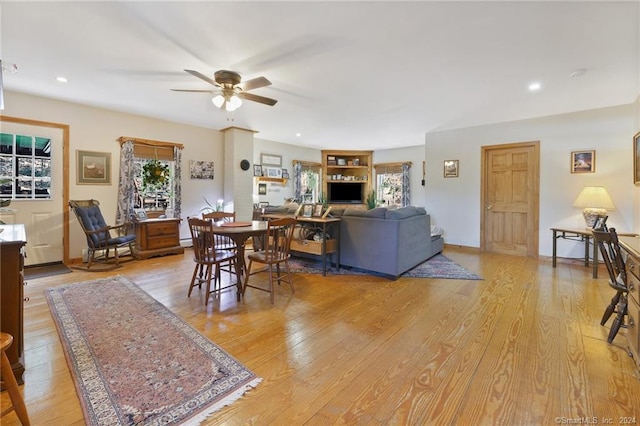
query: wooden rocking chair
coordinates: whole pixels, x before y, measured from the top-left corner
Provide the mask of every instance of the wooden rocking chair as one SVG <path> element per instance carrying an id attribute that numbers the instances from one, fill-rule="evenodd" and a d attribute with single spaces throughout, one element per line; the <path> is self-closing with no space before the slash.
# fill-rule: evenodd
<path id="1" fill-rule="evenodd" d="M 112 226 L 107 225 L 101 213 L 98 200 L 69 200 L 69 206 L 74 212 L 82 229 L 86 236 L 88 247 L 88 264 L 86 268 L 79 268 L 84 270 L 101 271 L 110 270 L 120 267 L 120 259 L 118 250 L 127 247 L 132 255 L 133 253 L 133 247 L 136 238 L 135 234 L 127 234 L 130 224 L 126 223 L 120 225 Z M 90 269 L 94 261 L 104 263 L 104 267 Z M 115 250 L 113 260 L 109 259 L 111 249 Z M 104 257 L 97 255 L 103 251 L 105 252 Z M 111 231 L 115 231 L 118 235 L 112 236 Z"/>

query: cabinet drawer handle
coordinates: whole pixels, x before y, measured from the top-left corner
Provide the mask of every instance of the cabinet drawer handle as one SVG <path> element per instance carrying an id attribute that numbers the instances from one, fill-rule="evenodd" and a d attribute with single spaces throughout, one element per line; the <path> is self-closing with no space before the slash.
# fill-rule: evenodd
<path id="1" fill-rule="evenodd" d="M 23 299 L 25 303 L 26 302 L 29 302 L 30 298 L 28 296 Z"/>

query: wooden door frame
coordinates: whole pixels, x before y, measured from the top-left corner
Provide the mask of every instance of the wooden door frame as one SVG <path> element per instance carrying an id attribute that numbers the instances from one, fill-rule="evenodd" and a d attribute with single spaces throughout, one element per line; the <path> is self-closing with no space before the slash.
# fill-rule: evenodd
<path id="1" fill-rule="evenodd" d="M 63 147 L 63 164 L 62 201 L 63 223 L 63 264 L 69 264 L 69 211 L 68 207 L 69 195 L 69 125 L 60 123 L 42 121 L 9 116 L 4 115 L 0 115 L 0 121 L 26 125 L 60 129 L 62 131 Z"/>
<path id="2" fill-rule="evenodd" d="M 481 251 L 485 252 L 487 248 L 487 243 L 485 233 L 486 208 L 487 162 L 487 155 L 489 151 L 513 148 L 533 148 L 534 156 L 532 163 L 535 173 L 535 178 L 531 188 L 533 192 L 533 199 L 534 208 L 529 212 L 533 225 L 534 231 L 527 249 L 529 257 L 537 259 L 539 255 L 539 208 L 540 186 L 540 141 L 522 142 L 483 146 L 481 148 L 481 182 L 480 235 L 480 247 Z"/>

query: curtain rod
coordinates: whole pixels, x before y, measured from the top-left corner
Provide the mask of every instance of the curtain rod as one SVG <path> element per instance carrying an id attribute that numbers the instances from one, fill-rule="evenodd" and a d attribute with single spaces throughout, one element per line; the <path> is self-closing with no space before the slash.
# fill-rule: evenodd
<path id="1" fill-rule="evenodd" d="M 412 162 L 408 161 L 410 162 L 406 162 L 386 163 L 382 163 L 374 164 L 373 166 L 374 168 L 379 167 L 390 167 L 401 166 L 405 164 L 407 164 L 410 166 L 412 166 Z"/>
<path id="2" fill-rule="evenodd" d="M 183 149 L 185 145 L 178 143 L 168 142 L 152 140 L 132 137 L 121 136 L 118 140 L 121 145 L 128 141 L 133 141 L 134 143 L 152 146 L 161 147 L 178 147 L 179 149 Z"/>

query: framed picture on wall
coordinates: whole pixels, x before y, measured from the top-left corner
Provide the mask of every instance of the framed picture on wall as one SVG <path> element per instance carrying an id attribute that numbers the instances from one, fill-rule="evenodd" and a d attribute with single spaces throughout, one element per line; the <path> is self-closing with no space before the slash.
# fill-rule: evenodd
<path id="1" fill-rule="evenodd" d="M 262 166 L 257 164 L 253 166 L 253 175 L 258 177 L 262 176 Z"/>
<path id="2" fill-rule="evenodd" d="M 84 184 L 107 185 L 111 185 L 111 153 L 105 152 L 100 152 L 77 150 L 76 151 L 77 184 Z"/>
<path id="3" fill-rule="evenodd" d="M 266 183 L 259 183 L 258 186 L 258 194 L 261 195 L 266 195 L 267 193 L 267 187 Z"/>
<path id="4" fill-rule="evenodd" d="M 575 151 L 571 152 L 571 173 L 595 173 L 595 150 L 586 150 L 584 151 Z"/>
<path id="5" fill-rule="evenodd" d="M 640 131 L 634 135 L 633 142 L 634 156 L 633 154 L 634 164 L 634 185 L 640 185 Z"/>
<path id="6" fill-rule="evenodd" d="M 263 166 L 272 166 L 281 168 L 282 166 L 282 156 L 279 155 L 262 153 L 260 157 L 260 161 Z"/>
<path id="7" fill-rule="evenodd" d="M 459 175 L 459 160 L 445 160 L 443 165 L 444 169 L 444 177 L 447 178 L 457 178 Z"/>

